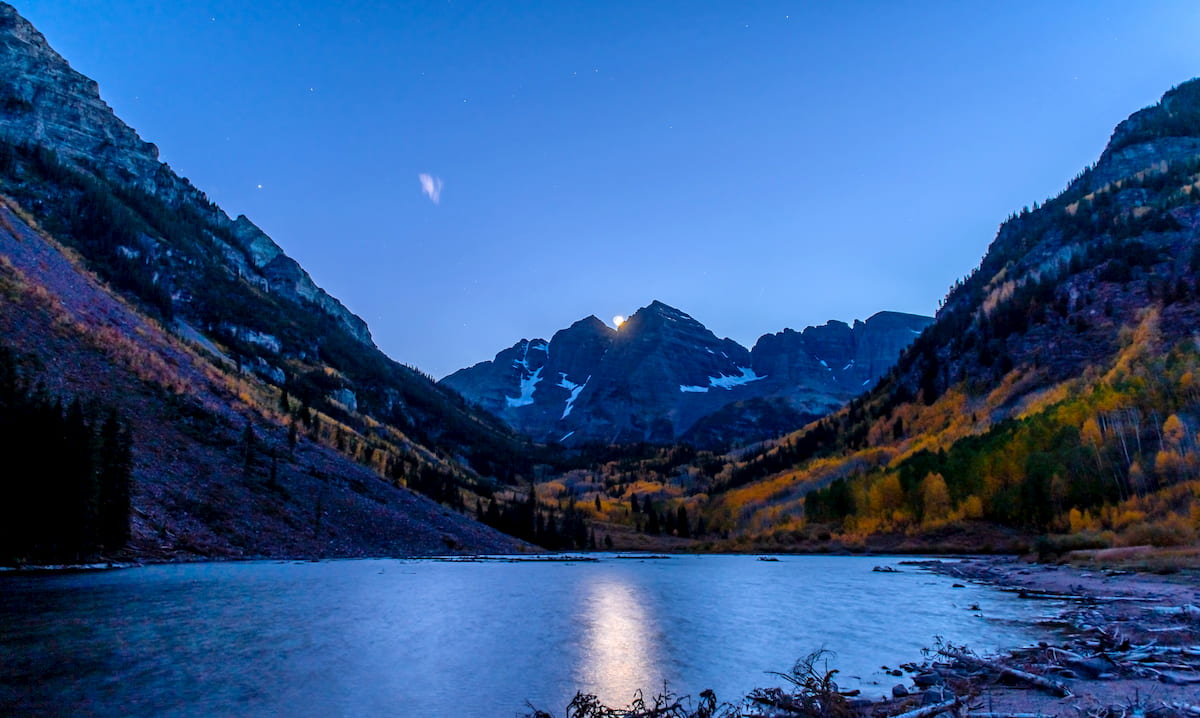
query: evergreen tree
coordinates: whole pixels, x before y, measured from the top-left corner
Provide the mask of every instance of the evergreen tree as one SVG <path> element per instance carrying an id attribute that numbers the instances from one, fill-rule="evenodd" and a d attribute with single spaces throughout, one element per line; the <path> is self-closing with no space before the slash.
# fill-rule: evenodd
<path id="1" fill-rule="evenodd" d="M 110 412 L 101 429 L 98 467 L 99 509 L 98 540 L 106 551 L 115 551 L 125 546 L 130 537 L 131 487 L 132 467 L 132 446 L 129 431 L 122 427 L 115 412 Z"/>
<path id="2" fill-rule="evenodd" d="M 677 535 L 682 538 L 690 538 L 691 534 L 690 530 L 688 514 L 685 506 L 681 504 L 678 509 L 675 523 L 676 527 Z"/>
<path id="3" fill-rule="evenodd" d="M 251 420 L 247 419 L 241 441 L 241 448 L 243 456 L 243 473 L 246 477 L 250 477 L 253 473 L 256 456 L 256 439 Z"/>

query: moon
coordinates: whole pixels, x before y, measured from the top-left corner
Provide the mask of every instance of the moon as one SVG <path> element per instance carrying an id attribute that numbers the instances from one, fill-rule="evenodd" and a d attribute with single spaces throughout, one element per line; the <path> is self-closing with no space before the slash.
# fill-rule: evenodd
<path id="1" fill-rule="evenodd" d="M 625 322 L 626 318 L 621 315 L 615 315 L 612 320 L 615 327 L 619 329 Z"/>

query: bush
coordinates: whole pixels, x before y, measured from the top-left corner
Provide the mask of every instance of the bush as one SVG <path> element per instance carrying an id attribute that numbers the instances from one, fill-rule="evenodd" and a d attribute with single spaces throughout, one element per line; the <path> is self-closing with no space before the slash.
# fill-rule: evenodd
<path id="1" fill-rule="evenodd" d="M 1033 547 L 1039 561 L 1051 560 L 1072 551 L 1107 548 L 1112 545 L 1111 534 L 1089 531 L 1079 533 L 1054 535 L 1043 535 L 1035 540 Z"/>
<path id="2" fill-rule="evenodd" d="M 1175 515 L 1162 520 L 1137 523 L 1130 526 L 1120 534 L 1117 544 L 1121 546 L 1130 546 L 1149 545 L 1157 547 L 1183 546 L 1193 543 L 1196 537 L 1195 531 L 1187 519 L 1181 516 Z"/>

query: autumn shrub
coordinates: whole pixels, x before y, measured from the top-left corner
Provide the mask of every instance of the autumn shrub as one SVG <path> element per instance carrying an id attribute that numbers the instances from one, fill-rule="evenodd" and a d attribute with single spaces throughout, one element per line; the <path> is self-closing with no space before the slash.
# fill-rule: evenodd
<path id="1" fill-rule="evenodd" d="M 1074 551 L 1107 548 L 1112 545 L 1113 539 L 1111 533 L 1105 532 L 1084 531 L 1079 533 L 1065 534 L 1047 534 L 1036 539 L 1033 546 L 1033 551 L 1037 554 L 1039 561 L 1050 560 L 1069 552 Z"/>
<path id="2" fill-rule="evenodd" d="M 1148 521 L 1132 524 L 1118 535 L 1117 546 L 1130 546 L 1149 545 L 1157 547 L 1183 546 L 1192 544 L 1196 539 L 1196 532 L 1189 518 L 1177 514 L 1155 521 Z"/>

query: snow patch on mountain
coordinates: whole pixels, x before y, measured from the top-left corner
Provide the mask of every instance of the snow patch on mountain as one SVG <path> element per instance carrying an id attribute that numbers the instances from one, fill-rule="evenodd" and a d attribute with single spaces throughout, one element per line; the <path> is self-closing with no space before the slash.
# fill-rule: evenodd
<path id="1" fill-rule="evenodd" d="M 586 386 L 591 377 L 590 374 L 583 384 L 577 384 L 568 380 L 565 372 L 560 372 L 560 382 L 558 386 L 569 390 L 570 394 L 560 419 L 564 419 L 568 417 L 573 409 L 573 405 L 579 395 Z"/>
<path id="2" fill-rule="evenodd" d="M 764 375 L 757 375 L 751 367 L 736 367 L 741 374 L 735 375 L 727 375 L 723 373 L 716 377 L 708 377 L 709 382 L 708 386 L 680 385 L 679 390 L 685 393 L 706 393 L 711 388 L 718 388 L 730 390 L 735 387 L 768 378 Z"/>
<path id="3" fill-rule="evenodd" d="M 544 367 L 539 367 L 536 371 L 531 374 L 525 375 L 520 379 L 520 395 L 517 397 L 505 397 L 507 406 L 513 408 L 530 405 L 533 403 L 533 393 L 538 383 L 540 383 L 542 371 Z"/>
<path id="4" fill-rule="evenodd" d="M 756 374 L 752 368 L 746 367 L 737 367 L 741 375 L 731 376 L 727 376 L 723 373 L 718 377 L 709 377 L 710 386 L 729 390 L 735 387 L 761 380 L 766 378 L 766 375 L 761 376 Z"/>

